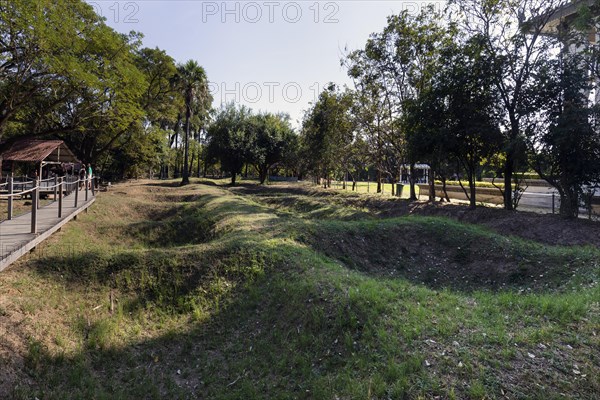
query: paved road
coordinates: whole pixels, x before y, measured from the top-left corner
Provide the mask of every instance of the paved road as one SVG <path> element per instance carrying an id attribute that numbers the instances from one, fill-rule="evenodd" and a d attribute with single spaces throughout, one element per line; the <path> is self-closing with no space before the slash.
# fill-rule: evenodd
<path id="1" fill-rule="evenodd" d="M 558 194 L 555 189 L 548 187 L 530 187 L 524 192 L 519 203 L 519 207 L 527 207 L 542 208 L 547 209 L 551 211 L 553 207 L 558 208 L 559 204 L 559 198 Z"/>
<path id="2" fill-rule="evenodd" d="M 524 210 L 552 213 L 553 207 L 557 214 L 560 206 L 560 197 L 556 189 L 549 187 L 530 186 L 526 189 L 519 203 L 519 209 Z M 580 216 L 585 217 L 588 215 L 588 210 L 580 207 Z M 596 190 L 595 196 L 600 195 L 600 191 Z"/>

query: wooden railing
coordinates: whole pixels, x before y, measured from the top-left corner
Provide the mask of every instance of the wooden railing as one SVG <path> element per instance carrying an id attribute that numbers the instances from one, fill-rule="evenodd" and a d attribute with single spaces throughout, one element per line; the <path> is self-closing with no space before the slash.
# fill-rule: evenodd
<path id="1" fill-rule="evenodd" d="M 7 220 L 13 220 L 13 199 L 17 196 L 24 196 L 30 193 L 31 199 L 31 233 L 37 233 L 37 211 L 39 207 L 39 199 L 41 191 L 48 192 L 53 191 L 55 199 L 58 203 L 58 218 L 62 218 L 63 210 L 63 196 L 66 191 L 67 195 L 74 191 L 74 208 L 78 207 L 80 184 L 83 184 L 85 191 L 85 202 L 89 201 L 89 193 L 91 188 L 91 195 L 95 197 L 96 177 L 72 180 L 67 177 L 66 181 L 62 176 L 44 180 L 30 181 L 20 181 L 14 182 L 12 177 L 9 177 L 6 183 L 0 184 L 0 187 L 6 186 L 7 194 L 0 194 L 0 198 L 7 198 Z M 21 190 L 14 190 L 19 187 Z"/>

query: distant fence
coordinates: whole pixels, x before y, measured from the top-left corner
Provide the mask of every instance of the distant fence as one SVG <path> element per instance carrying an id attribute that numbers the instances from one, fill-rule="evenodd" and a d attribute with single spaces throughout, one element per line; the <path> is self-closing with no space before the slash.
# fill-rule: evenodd
<path id="1" fill-rule="evenodd" d="M 558 214 L 560 209 L 561 202 L 559 193 L 551 188 L 543 189 L 538 186 L 525 191 L 521 196 L 518 203 L 518 209 L 524 211 L 529 211 L 541 213 Z M 596 196 L 592 196 L 581 200 L 579 212 L 580 217 L 586 217 L 592 219 L 600 219 L 600 197 Z M 477 188 L 477 201 L 499 205 L 503 205 L 503 199 L 498 188 Z M 447 193 L 451 199 L 468 200 L 463 190 L 458 186 L 447 186 Z M 436 185 L 436 195 L 440 197 L 443 192 L 441 186 Z M 427 193 L 427 188 L 422 186 L 423 193 Z"/>
<path id="2" fill-rule="evenodd" d="M 560 197 L 558 193 L 550 188 L 545 190 L 540 187 L 542 185 L 537 185 L 534 189 L 523 193 L 518 204 L 518 209 L 524 211 L 529 211 L 541 213 L 558 214 L 560 209 Z M 582 199 L 579 211 L 580 217 L 598 220 L 600 219 L 600 196 L 596 195 Z M 503 199 L 498 188 L 484 188 L 480 187 L 476 189 L 477 191 L 477 202 L 499 205 L 503 205 Z M 465 201 L 468 200 L 463 190 L 460 186 L 455 186 L 447 185 L 446 190 L 450 199 Z M 376 193 L 377 182 L 356 182 L 355 191 L 361 193 Z M 396 184 L 382 183 L 381 187 L 383 196 L 398 195 L 398 187 Z M 338 190 L 352 191 L 353 185 L 353 181 L 346 181 L 345 186 L 343 181 L 335 181 L 331 180 L 331 187 Z M 429 190 L 429 186 L 424 184 L 418 184 L 416 193 L 419 198 L 423 200 L 427 198 Z M 400 197 L 407 198 L 409 185 L 400 185 L 401 190 Z M 438 199 L 443 196 L 442 185 L 436 185 L 436 196 Z"/>
<path id="3" fill-rule="evenodd" d="M 555 192 L 538 193 L 532 192 L 524 192 L 518 204 L 518 209 L 522 210 L 539 212 L 557 214 L 559 213 L 561 202 L 560 196 Z M 590 219 L 600 219 L 600 197 L 594 196 L 595 197 L 580 199 L 579 213 L 580 217 L 586 217 Z"/>

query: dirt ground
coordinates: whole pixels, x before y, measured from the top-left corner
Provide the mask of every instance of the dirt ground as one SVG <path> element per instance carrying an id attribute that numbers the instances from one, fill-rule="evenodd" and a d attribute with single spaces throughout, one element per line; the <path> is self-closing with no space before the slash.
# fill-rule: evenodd
<path id="1" fill-rule="evenodd" d="M 600 223 L 583 219 L 567 220 L 557 215 L 518 211 L 508 211 L 498 208 L 480 206 L 474 210 L 470 210 L 463 204 L 417 201 L 411 202 L 407 200 L 382 197 L 371 195 L 344 193 L 300 183 L 284 183 L 266 186 L 248 185 L 241 185 L 231 190 L 243 194 L 251 194 L 261 196 L 283 196 L 287 194 L 308 196 L 316 200 L 320 200 L 367 210 L 374 215 L 387 218 L 408 215 L 443 216 L 466 222 L 485 226 L 503 235 L 511 235 L 551 245 L 587 245 L 600 246 Z"/>

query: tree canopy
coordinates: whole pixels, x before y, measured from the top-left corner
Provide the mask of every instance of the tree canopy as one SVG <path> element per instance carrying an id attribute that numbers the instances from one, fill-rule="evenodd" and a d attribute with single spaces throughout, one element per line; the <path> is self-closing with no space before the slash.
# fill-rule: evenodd
<path id="1" fill-rule="evenodd" d="M 99 164 L 99 171 L 121 177 L 140 169 L 157 165 L 157 151 L 160 165 L 166 158 L 169 146 L 156 145 L 157 136 L 171 137 L 176 124 L 178 113 L 184 103 L 184 97 L 174 84 L 177 71 L 174 60 L 162 50 L 141 48 L 142 35 L 134 32 L 126 35 L 117 33 L 85 2 L 69 0 L 43 0 L 35 2 L 18 0 L 0 3 L 0 141 L 6 147 L 16 140 L 26 137 L 59 138 L 64 140 L 82 161 Z M 205 101 L 203 113 L 207 114 Z"/>
<path id="2" fill-rule="evenodd" d="M 371 34 L 363 47 L 346 53 L 341 61 L 352 81 L 352 89 L 330 83 L 306 112 L 297 136 L 286 114 L 254 111 L 231 103 L 214 112 L 205 69 L 195 59 L 179 64 L 162 49 L 143 48 L 141 33 L 118 34 L 82 0 L 0 1 L 0 150 L 23 138 L 58 138 L 64 140 L 83 162 L 96 163 L 99 174 L 119 178 L 143 174 L 180 177 L 185 184 L 193 172 L 223 171 L 230 175 L 233 183 L 244 168 L 255 170 L 261 184 L 266 182 L 271 171 L 283 169 L 323 179 L 326 186 L 334 176 L 355 179 L 376 176 L 379 191 L 384 180 L 395 182 L 407 175 L 415 199 L 415 163 L 428 163 L 431 169 L 430 200 L 435 200 L 434 178 L 467 177 L 472 207 L 476 204 L 475 178 L 485 173 L 505 181 L 501 188 L 505 209 L 517 207 L 523 173 L 532 169 L 560 192 L 562 216 L 576 217 L 583 194 L 598 186 L 600 143 L 597 95 L 600 78 L 598 43 L 588 39 L 600 26 L 598 5 L 584 1 L 575 13 L 553 28 L 547 23 L 558 15 L 552 11 L 572 3 L 567 0 L 449 0 L 449 9 L 442 13 L 429 6 L 414 15 L 406 11 L 390 16 L 380 31 Z"/>

